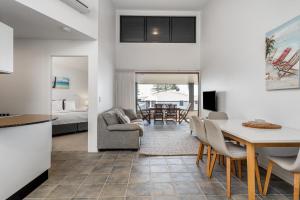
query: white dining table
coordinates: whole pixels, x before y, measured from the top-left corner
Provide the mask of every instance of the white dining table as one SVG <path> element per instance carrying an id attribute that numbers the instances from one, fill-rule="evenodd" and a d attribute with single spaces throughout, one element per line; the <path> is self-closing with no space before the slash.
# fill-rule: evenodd
<path id="1" fill-rule="evenodd" d="M 232 119 L 227 120 L 212 120 L 217 124 L 218 124 L 222 131 L 225 136 L 242 144 L 246 146 L 247 150 L 247 159 L 248 193 L 248 200 L 255 200 L 255 155 L 256 157 L 255 151 L 257 147 L 300 147 L 300 130 L 295 129 L 286 127 L 282 127 L 281 129 L 260 129 L 244 127 L 242 123 L 248 120 Z"/>

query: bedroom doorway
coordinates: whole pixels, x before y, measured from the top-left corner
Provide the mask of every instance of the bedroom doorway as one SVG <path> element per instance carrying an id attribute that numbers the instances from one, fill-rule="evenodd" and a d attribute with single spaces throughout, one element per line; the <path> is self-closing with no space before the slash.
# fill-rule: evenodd
<path id="1" fill-rule="evenodd" d="M 88 147 L 88 56 L 53 56 L 51 59 L 52 66 L 51 67 L 51 106 L 52 114 L 56 119 L 52 125 L 53 147 L 53 151 L 87 151 Z"/>

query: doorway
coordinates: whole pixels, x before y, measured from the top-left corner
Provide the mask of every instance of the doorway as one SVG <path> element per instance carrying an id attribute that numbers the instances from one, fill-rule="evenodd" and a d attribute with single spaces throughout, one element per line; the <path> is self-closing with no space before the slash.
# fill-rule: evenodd
<path id="1" fill-rule="evenodd" d="M 199 73 L 197 72 L 136 72 L 136 102 L 137 110 L 145 110 L 153 108 L 158 104 L 167 105 L 171 104 L 178 108 L 182 110 L 186 110 L 190 107 L 187 118 L 193 115 L 199 115 Z M 153 118 L 153 115 L 150 116 Z"/>
<path id="2" fill-rule="evenodd" d="M 54 120 L 52 125 L 53 147 L 53 151 L 87 151 L 88 147 L 88 56 L 53 56 L 51 59 L 52 66 L 51 67 L 51 78 L 52 82 L 51 97 L 51 110 L 52 114 L 56 120 Z"/>

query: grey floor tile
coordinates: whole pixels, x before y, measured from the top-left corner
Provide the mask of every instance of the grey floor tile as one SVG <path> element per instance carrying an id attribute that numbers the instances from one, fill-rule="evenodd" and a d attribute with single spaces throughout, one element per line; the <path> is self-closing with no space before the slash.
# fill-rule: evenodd
<path id="1" fill-rule="evenodd" d="M 125 197 L 126 190 L 127 188 L 127 184 L 105 184 L 103 188 L 101 194 L 102 198 L 103 196 L 112 197 Z"/>
<path id="2" fill-rule="evenodd" d="M 197 184 L 193 182 L 174 182 L 172 183 L 176 193 L 179 195 L 190 194 L 203 194 L 203 193 Z"/>
<path id="3" fill-rule="evenodd" d="M 154 166 L 150 166 L 151 173 L 165 172 L 169 172 L 169 167 L 166 165 L 152 165 Z"/>
<path id="4" fill-rule="evenodd" d="M 152 197 L 150 196 L 146 197 L 148 196 L 140 197 L 142 196 L 138 197 L 126 197 L 126 200 L 152 200 Z"/>
<path id="5" fill-rule="evenodd" d="M 162 196 L 175 195 L 175 191 L 172 184 L 170 183 L 152 183 L 152 195 L 155 196 Z"/>
<path id="6" fill-rule="evenodd" d="M 151 181 L 154 182 L 172 182 L 172 179 L 170 173 L 151 173 Z"/>
<path id="7" fill-rule="evenodd" d="M 107 174 L 95 174 L 87 176 L 83 183 L 83 184 L 90 185 L 104 184 L 108 178 L 110 176 Z"/>
<path id="8" fill-rule="evenodd" d="M 224 188 L 221 183 L 217 182 L 211 182 L 205 181 L 207 182 L 200 182 L 198 183 L 201 189 L 204 193 L 206 195 L 214 195 L 219 196 L 226 195 L 226 192 Z"/>
<path id="9" fill-rule="evenodd" d="M 206 200 L 206 197 L 203 195 L 185 195 L 183 196 L 179 196 L 179 199 L 182 200 Z"/>
<path id="10" fill-rule="evenodd" d="M 79 185 L 85 180 L 87 176 L 85 175 L 75 175 L 73 176 L 67 176 L 63 178 L 60 182 L 61 185 Z"/>
<path id="11" fill-rule="evenodd" d="M 150 173 L 131 173 L 130 176 L 129 182 L 130 184 L 137 183 L 143 183 L 150 182 L 151 180 Z"/>
<path id="12" fill-rule="evenodd" d="M 110 175 L 107 181 L 109 183 L 128 183 L 129 179 L 129 175 L 131 174 L 128 173 L 114 173 Z"/>
<path id="13" fill-rule="evenodd" d="M 191 173 L 170 173 L 172 181 L 176 182 L 179 181 L 190 181 L 188 182 L 194 181 L 194 179 Z"/>
<path id="14" fill-rule="evenodd" d="M 28 198 L 43 198 L 47 197 L 49 193 L 55 189 L 56 185 L 43 185 L 39 186 L 36 190 L 29 194 Z"/>
<path id="15" fill-rule="evenodd" d="M 75 196 L 77 198 L 97 198 L 100 194 L 101 190 L 103 186 L 103 184 L 99 185 L 81 185 L 78 190 Z"/>
<path id="16" fill-rule="evenodd" d="M 76 192 L 78 188 L 78 186 L 72 185 L 59 185 L 52 191 L 51 191 L 47 197 L 48 198 L 69 198 L 73 197 Z"/>
<path id="17" fill-rule="evenodd" d="M 155 200 L 179 200 L 179 197 L 177 196 L 153 196 L 152 199 Z"/>
<path id="18" fill-rule="evenodd" d="M 128 185 L 127 193 L 126 196 L 151 196 L 152 187 L 151 183 L 138 183 L 136 184 L 132 184 Z"/>

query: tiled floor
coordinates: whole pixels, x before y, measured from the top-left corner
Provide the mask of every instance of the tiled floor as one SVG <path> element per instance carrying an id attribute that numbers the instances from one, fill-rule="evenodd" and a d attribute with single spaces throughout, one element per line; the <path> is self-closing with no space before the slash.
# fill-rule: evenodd
<path id="1" fill-rule="evenodd" d="M 195 167 L 195 156 L 165 157 L 141 157 L 135 152 L 114 152 L 89 153 L 77 152 L 54 152 L 53 157 L 49 180 L 32 193 L 31 193 L 27 199 L 54 199 L 61 200 L 66 199 L 115 200 L 183 200 L 212 200 L 227 199 L 225 196 L 225 172 L 223 167 L 217 165 L 212 179 L 208 179 L 205 174 L 205 164 L 201 163 L 201 168 Z M 292 190 L 292 186 L 274 177 L 271 183 L 270 195 L 263 199 L 276 199 L 280 200 L 291 199 Z M 234 176 L 232 186 L 233 200 L 242 200 L 247 199 L 247 186 L 245 180 L 242 181 Z M 257 199 L 262 199 L 259 195 Z"/>
<path id="2" fill-rule="evenodd" d="M 221 200 L 226 199 L 225 194 L 226 180 L 225 171 L 223 166 L 216 165 L 212 179 L 208 179 L 205 173 L 205 163 L 202 162 L 199 169 L 195 164 L 195 156 L 157 157 L 147 157 L 139 155 L 137 152 L 127 151 L 108 151 L 97 153 L 73 152 L 54 152 L 52 156 L 52 167 L 49 172 L 49 180 L 28 196 L 27 199 L 36 200 L 40 199 L 48 200 L 52 199 L 63 200 L 155 200 Z M 292 199 L 293 187 L 277 178 L 272 176 L 270 191 L 270 195 L 264 198 L 257 194 L 257 199 L 274 200 L 283 200 Z M 244 171 L 242 181 L 235 177 L 232 180 L 232 200 L 247 200 L 247 193 L 246 174 Z M 165 129 L 177 131 L 175 125 L 165 125 L 163 126 L 159 125 L 149 127 L 145 130 L 153 131 Z"/>

